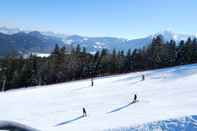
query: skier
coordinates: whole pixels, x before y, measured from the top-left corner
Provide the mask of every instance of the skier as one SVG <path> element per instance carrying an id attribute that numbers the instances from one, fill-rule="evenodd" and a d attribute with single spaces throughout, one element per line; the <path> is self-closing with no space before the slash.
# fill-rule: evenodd
<path id="1" fill-rule="evenodd" d="M 145 75 L 143 73 L 142 77 L 142 81 L 146 80 L 145 79 Z"/>
<path id="2" fill-rule="evenodd" d="M 84 107 L 83 107 L 82 111 L 83 109 L 83 117 L 87 117 L 86 111 Z"/>
<path id="3" fill-rule="evenodd" d="M 138 95 L 134 94 L 134 98 L 133 102 L 134 104 L 137 100 L 137 96 Z"/>
<path id="4" fill-rule="evenodd" d="M 92 77 L 91 79 L 91 86 L 93 87 L 94 84 L 93 79 Z"/>

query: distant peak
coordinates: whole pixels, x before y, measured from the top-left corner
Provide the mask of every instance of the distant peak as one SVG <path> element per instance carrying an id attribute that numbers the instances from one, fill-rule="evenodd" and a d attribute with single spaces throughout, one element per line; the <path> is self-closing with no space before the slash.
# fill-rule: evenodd
<path id="1" fill-rule="evenodd" d="M 22 30 L 18 28 L 9 28 L 6 26 L 1 26 L 0 28 L 0 32 L 6 34 L 10 34 L 8 35 L 15 34 L 21 32 L 22 32 Z"/>
<path id="2" fill-rule="evenodd" d="M 163 39 L 166 41 L 174 40 L 178 42 L 182 40 L 184 40 L 184 41 L 188 39 L 189 37 L 193 39 L 193 38 L 197 37 L 195 35 L 191 35 L 179 33 L 174 32 L 170 30 L 166 30 L 162 31 L 152 35 L 150 36 L 153 38 L 159 35 L 162 35 Z"/>

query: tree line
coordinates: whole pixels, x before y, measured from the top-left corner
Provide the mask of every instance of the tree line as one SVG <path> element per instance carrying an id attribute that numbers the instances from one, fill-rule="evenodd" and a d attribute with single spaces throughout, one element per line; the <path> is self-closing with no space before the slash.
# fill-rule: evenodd
<path id="1" fill-rule="evenodd" d="M 105 49 L 104 49 L 93 54 L 86 52 L 86 48 L 81 48 L 79 45 L 71 50 L 68 51 L 64 46 L 60 48 L 57 44 L 49 57 L 43 58 L 31 55 L 27 58 L 17 54 L 12 54 L 6 57 L 0 59 L 0 87 L 4 90 L 15 89 L 23 87 L 27 87 L 39 85 L 45 85 L 63 82 L 82 79 L 115 74 L 125 73 L 138 71 L 142 71 L 151 69 L 155 69 L 174 66 L 186 64 L 197 63 L 197 40 L 195 39 L 188 38 L 188 40 L 177 43 L 173 40 L 166 42 L 163 40 L 162 36 L 156 36 L 149 45 L 141 49 L 136 49 L 134 50 L 128 49 L 128 52 L 112 50 L 111 52 Z"/>

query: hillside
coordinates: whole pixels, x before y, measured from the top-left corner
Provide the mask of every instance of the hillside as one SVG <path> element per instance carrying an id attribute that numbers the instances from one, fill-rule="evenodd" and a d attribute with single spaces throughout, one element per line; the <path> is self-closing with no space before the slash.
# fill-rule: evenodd
<path id="1" fill-rule="evenodd" d="M 174 129 L 196 129 L 197 101 L 196 95 L 197 89 L 194 83 L 197 78 L 197 64 L 189 65 L 163 69 L 143 72 L 139 72 L 95 79 L 94 81 L 95 87 L 90 87 L 90 80 L 85 80 L 39 87 L 34 87 L 27 89 L 14 90 L 6 92 L 0 93 L 0 102 L 1 106 L 0 110 L 1 120 L 12 121 L 19 122 L 44 131 L 63 131 L 68 130 L 77 131 L 84 130 L 88 131 L 107 130 L 130 130 L 167 129 L 165 130 Z M 133 100 L 133 96 L 136 92 L 139 102 L 132 104 L 128 104 Z M 84 118 L 80 117 L 82 114 L 82 107 L 86 108 L 88 117 Z M 141 81 L 141 75 L 145 73 L 145 81 Z"/>

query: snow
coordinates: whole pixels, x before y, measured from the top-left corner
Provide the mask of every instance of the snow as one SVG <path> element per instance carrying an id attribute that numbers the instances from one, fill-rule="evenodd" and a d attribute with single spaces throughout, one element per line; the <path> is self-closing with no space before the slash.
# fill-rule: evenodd
<path id="1" fill-rule="evenodd" d="M 89 39 L 87 38 L 83 38 L 84 41 L 87 41 Z"/>
<path id="2" fill-rule="evenodd" d="M 173 119 L 165 120 L 154 122 L 148 123 L 141 125 L 133 127 L 124 127 L 117 129 L 109 129 L 106 131 L 151 131 L 149 130 L 154 131 L 165 131 L 163 130 L 168 131 L 166 130 L 173 131 L 196 131 L 197 129 L 197 116 L 191 116 L 187 117 L 182 117 L 177 119 Z"/>
<path id="3" fill-rule="evenodd" d="M 106 44 L 104 43 L 98 42 L 97 41 L 93 47 L 96 49 L 99 49 L 106 48 Z"/>
<path id="4" fill-rule="evenodd" d="M 40 130 L 55 131 L 64 131 L 66 130 L 79 131 L 86 130 L 84 131 L 119 130 L 134 130 L 132 129 L 140 130 L 153 129 L 153 127 L 160 129 L 166 128 L 167 129 L 171 129 L 173 124 L 182 126 L 186 123 L 192 123 L 193 130 L 197 124 L 197 99 L 196 95 L 197 89 L 195 83 L 197 76 L 197 64 L 188 65 L 149 71 L 132 73 L 94 79 L 94 87 L 89 86 L 91 83 L 89 79 L 53 85 L 43 86 L 39 87 L 39 86 L 26 89 L 14 90 L 0 93 L 0 120 L 7 121 L 13 121 L 33 127 Z M 129 104 L 133 99 L 135 92 L 138 96 L 139 103 Z M 81 117 L 83 107 L 85 107 L 87 112 L 88 117 Z M 145 76 L 145 82 L 140 80 L 143 73 Z"/>
<path id="5" fill-rule="evenodd" d="M 33 52 L 35 53 L 31 53 L 36 56 L 44 58 L 42 57 L 49 57 L 51 55 L 48 53 L 37 53 Z"/>
<path id="6" fill-rule="evenodd" d="M 66 40 L 66 44 L 71 45 L 73 42 L 73 40 Z"/>

